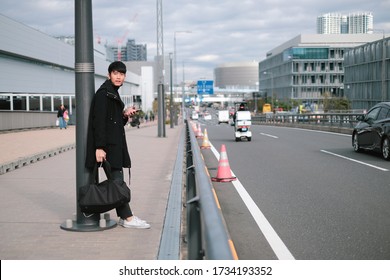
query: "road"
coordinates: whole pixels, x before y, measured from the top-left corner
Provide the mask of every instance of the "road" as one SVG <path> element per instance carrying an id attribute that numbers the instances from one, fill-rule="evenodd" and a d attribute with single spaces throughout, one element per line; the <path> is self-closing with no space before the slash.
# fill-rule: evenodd
<path id="1" fill-rule="evenodd" d="M 240 259 L 356 260 L 390 259 L 390 180 L 390 162 L 385 161 L 378 155 L 370 153 L 354 153 L 351 144 L 351 136 L 338 134 L 290 128 L 266 126 L 252 126 L 252 141 L 234 142 L 233 127 L 225 124 L 217 125 L 215 115 L 211 121 L 200 120 L 202 129 L 206 128 L 210 142 L 218 154 L 221 144 L 225 144 L 231 169 L 238 179 L 235 183 L 213 183 L 232 239 Z M 206 164 L 211 176 L 215 176 L 218 168 L 218 161 L 211 149 L 202 150 Z"/>

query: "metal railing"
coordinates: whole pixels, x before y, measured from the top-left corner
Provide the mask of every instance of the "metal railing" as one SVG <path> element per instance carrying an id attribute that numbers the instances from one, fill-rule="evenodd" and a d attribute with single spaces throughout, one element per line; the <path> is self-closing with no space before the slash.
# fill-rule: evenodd
<path id="1" fill-rule="evenodd" d="M 191 128 L 187 118 L 186 125 L 186 192 L 187 230 L 188 259 L 193 260 L 205 259 L 214 260 L 233 260 L 233 254 L 229 245 L 229 239 L 227 230 L 220 210 L 217 206 L 212 190 L 213 188 L 210 178 L 206 172 L 205 164 L 194 132 Z"/>
<path id="2" fill-rule="evenodd" d="M 350 133 L 358 121 L 358 117 L 365 114 L 359 113 L 323 113 L 319 114 L 315 113 L 311 114 L 295 114 L 277 113 L 275 114 L 269 114 L 257 115 L 252 117 L 252 122 L 254 125 L 259 124 L 281 125 L 286 126 L 301 127 L 322 130 L 326 129 L 327 130 L 336 131 L 346 133 Z"/>

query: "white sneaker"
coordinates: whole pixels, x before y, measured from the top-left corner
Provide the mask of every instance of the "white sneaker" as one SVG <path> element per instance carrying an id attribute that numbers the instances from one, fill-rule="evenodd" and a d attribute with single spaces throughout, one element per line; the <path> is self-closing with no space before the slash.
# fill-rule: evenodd
<path id="1" fill-rule="evenodd" d="M 121 219 L 120 218 L 118 224 L 126 228 L 132 228 L 149 229 L 151 226 L 147 222 L 140 219 L 136 216 L 133 216 L 132 220 L 130 221 L 125 220 Z"/>
<path id="2" fill-rule="evenodd" d="M 124 219 L 120 218 L 119 217 L 118 224 L 119 225 L 123 226 L 124 222 Z M 132 216 L 135 217 L 137 218 L 135 219 L 137 219 L 141 222 L 146 224 L 148 223 L 144 220 L 143 220 L 136 216 Z"/>

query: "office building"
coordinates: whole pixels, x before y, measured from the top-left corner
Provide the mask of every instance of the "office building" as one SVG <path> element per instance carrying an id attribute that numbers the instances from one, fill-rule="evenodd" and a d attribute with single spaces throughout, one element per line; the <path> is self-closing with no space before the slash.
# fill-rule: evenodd
<path id="1" fill-rule="evenodd" d="M 348 50 L 364 44 L 378 40 L 382 37 L 382 34 L 313 34 L 311 35 L 300 35 L 273 49 L 267 54 L 267 58 L 259 63 L 259 88 L 261 96 L 266 96 L 272 100 L 280 100 L 286 102 L 293 100 L 300 102 L 311 103 L 322 103 L 325 98 L 340 97 L 344 97 L 344 54 Z"/>
<path id="2" fill-rule="evenodd" d="M 222 64 L 218 66 L 214 69 L 215 87 L 223 88 L 228 89 L 238 88 L 253 89 L 257 89 L 258 81 L 258 62 L 254 61 L 249 62 L 242 62 L 228 63 Z"/>

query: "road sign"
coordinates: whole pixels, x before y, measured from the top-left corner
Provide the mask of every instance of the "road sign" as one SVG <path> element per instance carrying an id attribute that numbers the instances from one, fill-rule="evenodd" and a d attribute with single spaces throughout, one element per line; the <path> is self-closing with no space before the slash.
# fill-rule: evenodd
<path id="1" fill-rule="evenodd" d="M 211 80 L 199 80 L 197 83 L 197 93 L 200 94 L 212 94 L 214 93 L 213 86 L 213 81 Z"/>

